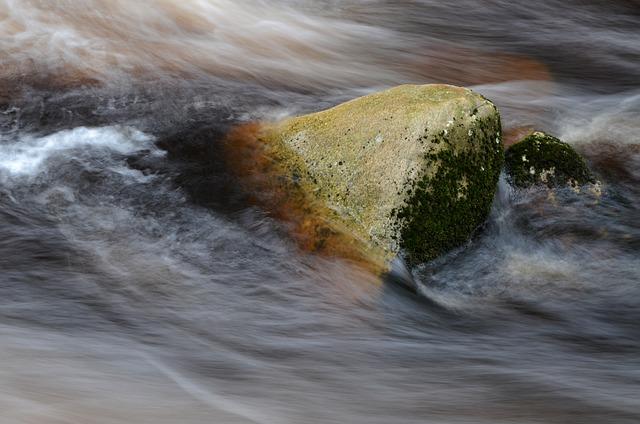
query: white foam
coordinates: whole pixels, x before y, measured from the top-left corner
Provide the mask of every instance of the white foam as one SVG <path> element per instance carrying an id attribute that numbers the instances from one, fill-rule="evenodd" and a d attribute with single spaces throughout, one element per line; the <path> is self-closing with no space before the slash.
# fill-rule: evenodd
<path id="1" fill-rule="evenodd" d="M 152 148 L 152 137 L 140 131 L 127 127 L 110 126 L 97 128 L 78 127 L 70 130 L 66 130 L 42 137 L 23 136 L 19 140 L 9 142 L 0 139 L 0 176 L 16 178 L 35 176 L 47 170 L 47 161 L 54 156 L 77 149 L 104 149 L 121 154 L 130 154 L 143 149 Z"/>

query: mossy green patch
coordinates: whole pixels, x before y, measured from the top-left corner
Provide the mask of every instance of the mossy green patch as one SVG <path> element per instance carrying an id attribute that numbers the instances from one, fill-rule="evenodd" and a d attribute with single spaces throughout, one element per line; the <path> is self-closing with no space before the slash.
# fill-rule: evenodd
<path id="1" fill-rule="evenodd" d="M 458 152 L 450 139 L 440 134 L 435 142 L 445 144 L 446 148 L 436 153 L 425 153 L 425 159 L 439 164 L 437 173 L 433 175 L 426 175 L 409 191 L 411 195 L 403 207 L 394 212 L 400 223 L 400 245 L 407 255 L 410 263 L 418 263 L 435 258 L 443 253 L 464 243 L 478 226 L 482 224 L 489 213 L 504 159 L 502 144 L 494 142 L 496 133 L 500 133 L 500 119 L 496 110 L 496 115 L 490 116 L 480 121 L 475 141 L 479 150 Z"/>
<path id="2" fill-rule="evenodd" d="M 506 153 L 506 170 L 510 182 L 517 187 L 524 188 L 536 185 L 545 185 L 549 187 L 569 186 L 578 186 L 589 183 L 596 182 L 583 158 L 568 144 L 563 142 L 557 138 L 540 132 L 535 132 L 509 148 Z"/>

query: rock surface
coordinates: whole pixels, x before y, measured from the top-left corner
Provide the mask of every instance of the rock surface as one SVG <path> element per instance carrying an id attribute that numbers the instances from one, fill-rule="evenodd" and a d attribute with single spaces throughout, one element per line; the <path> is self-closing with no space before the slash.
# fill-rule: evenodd
<path id="1" fill-rule="evenodd" d="M 582 157 L 568 144 L 563 142 L 557 138 L 541 132 L 534 132 L 510 147 L 506 153 L 506 169 L 510 182 L 517 187 L 524 188 L 536 185 L 545 185 L 551 188 L 565 186 L 578 187 L 585 184 L 595 182 L 594 178 Z"/>
<path id="2" fill-rule="evenodd" d="M 463 243 L 486 218 L 491 206 L 504 158 L 499 113 L 491 102 L 467 89 L 445 85 L 405 85 L 356 99 L 325 111 L 262 126 L 256 136 L 270 162 L 275 165 L 283 183 L 294 186 L 322 206 L 307 209 L 321 215 L 323 222 L 335 223 L 337 228 L 347 232 L 388 261 L 402 251 L 413 264 L 433 258 Z"/>

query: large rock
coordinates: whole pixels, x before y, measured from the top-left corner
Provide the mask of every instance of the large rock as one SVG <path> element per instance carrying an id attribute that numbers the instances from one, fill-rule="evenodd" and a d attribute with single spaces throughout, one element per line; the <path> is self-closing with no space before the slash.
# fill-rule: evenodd
<path id="1" fill-rule="evenodd" d="M 463 243 L 486 218 L 491 206 L 503 162 L 503 151 L 499 113 L 492 103 L 468 89 L 445 85 L 405 85 L 350 101 L 328 110 L 261 126 L 257 133 L 259 144 L 265 146 L 264 153 L 288 183 L 314 200 L 319 207 L 308 208 L 307 212 L 322 215 L 322 221 L 331 223 L 363 243 L 373 252 L 377 252 L 388 261 L 402 251 L 413 264 L 431 259 Z"/>
<path id="2" fill-rule="evenodd" d="M 533 132 L 509 148 L 506 153 L 506 170 L 510 182 L 517 187 L 524 188 L 536 185 L 545 185 L 551 188 L 565 186 L 577 187 L 588 183 L 594 183 L 595 179 L 586 164 L 584 159 L 568 144 L 554 137 L 541 132 Z"/>

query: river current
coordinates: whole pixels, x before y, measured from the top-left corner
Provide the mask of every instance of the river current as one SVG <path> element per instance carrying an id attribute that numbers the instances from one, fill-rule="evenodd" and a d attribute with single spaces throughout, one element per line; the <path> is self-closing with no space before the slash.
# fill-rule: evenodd
<path id="1" fill-rule="evenodd" d="M 531 424 L 536 423 L 640 423 L 640 4 L 636 1 L 565 1 L 305 0 L 59 0 L 0 0 L 0 423 L 58 424 L 167 423 Z M 464 247 L 411 271 L 419 288 L 417 296 L 345 260 L 300 251 L 277 219 L 251 202 L 224 159 L 220 142 L 233 125 L 319 110 L 357 96 L 402 83 L 434 82 L 467 85 L 499 105 L 507 144 L 531 128 L 560 136 L 583 154 L 600 182 L 600 195 L 541 189 L 515 190 L 502 177 L 488 223 Z"/>

